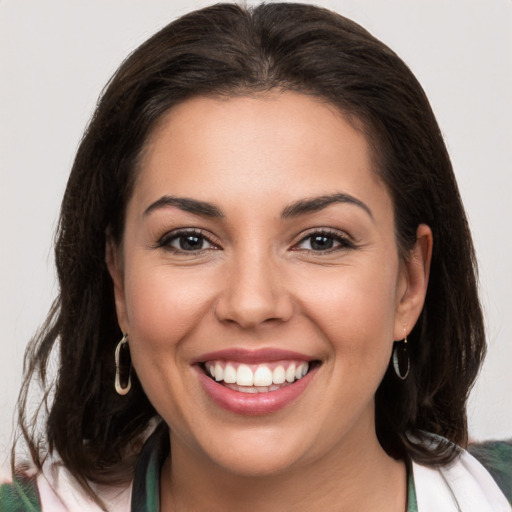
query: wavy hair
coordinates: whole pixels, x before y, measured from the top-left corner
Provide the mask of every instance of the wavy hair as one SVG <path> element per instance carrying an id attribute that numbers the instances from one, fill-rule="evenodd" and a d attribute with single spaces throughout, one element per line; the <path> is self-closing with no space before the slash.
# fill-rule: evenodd
<path id="1" fill-rule="evenodd" d="M 435 433 L 463 447 L 467 442 L 466 401 L 485 352 L 483 321 L 477 291 L 477 278 L 474 249 L 450 160 L 439 128 L 422 88 L 402 59 L 356 23 L 326 9 L 303 4 L 273 3 L 250 8 L 224 3 L 187 14 L 163 28 L 127 58 L 105 88 L 77 152 L 62 204 L 55 251 L 60 293 L 43 328 L 28 346 L 24 382 L 18 406 L 21 431 L 36 463 L 41 466 L 45 445 L 34 430 L 35 418 L 25 413 L 31 383 L 39 379 L 49 395 L 48 367 L 52 350 L 58 348 L 58 371 L 46 417 L 44 437 L 48 451 L 56 450 L 66 466 L 86 488 L 88 481 L 108 483 L 131 476 L 134 460 L 149 426 L 158 416 L 134 374 L 132 392 L 121 398 L 114 390 L 114 349 L 121 336 L 116 318 L 112 283 L 105 264 L 106 234 L 119 243 L 123 235 L 125 207 L 135 184 L 140 156 L 156 123 L 175 105 L 197 95 L 223 96 L 248 95 L 275 90 L 291 90 L 317 97 L 333 105 L 364 132 L 372 149 L 375 171 L 388 189 L 394 204 L 397 245 L 404 259 L 415 242 L 417 226 L 423 222 L 432 228 L 434 243 L 429 286 L 423 311 L 409 338 L 411 370 L 406 382 L 398 381 L 389 368 L 376 394 L 376 427 L 381 446 L 395 458 L 410 458 L 429 465 L 450 463 L 457 454 L 453 444 L 424 445 L 424 432 Z"/>

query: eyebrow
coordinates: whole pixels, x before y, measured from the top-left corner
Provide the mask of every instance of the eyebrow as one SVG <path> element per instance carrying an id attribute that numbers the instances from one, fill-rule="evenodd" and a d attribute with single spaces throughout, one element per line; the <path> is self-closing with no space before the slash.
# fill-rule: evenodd
<path id="1" fill-rule="evenodd" d="M 144 216 L 145 216 L 158 209 L 170 206 L 176 207 L 184 211 L 203 216 L 214 218 L 222 218 L 223 214 L 218 207 L 211 203 L 189 198 L 183 198 L 172 196 L 164 195 L 149 206 L 144 212 Z"/>
<path id="2" fill-rule="evenodd" d="M 374 218 L 371 210 L 365 203 L 354 197 L 348 194 L 342 193 L 334 193 L 336 194 L 326 195 L 300 200 L 293 203 L 284 208 L 281 214 L 281 218 L 286 219 L 317 212 L 333 204 L 340 203 L 348 203 L 359 207 L 365 211 L 372 219 Z M 169 206 L 176 207 L 184 211 L 203 216 L 213 218 L 223 218 L 224 214 L 217 206 L 211 203 L 190 198 L 179 197 L 164 195 L 149 206 L 144 212 L 144 217 L 155 210 Z"/>
<path id="3" fill-rule="evenodd" d="M 348 194 L 342 193 L 336 193 L 329 195 L 324 195 L 307 199 L 300 200 L 291 204 L 284 209 L 281 215 L 281 218 L 286 219 L 317 212 L 335 203 L 346 203 L 354 205 L 362 209 L 373 219 L 374 219 L 372 211 L 365 203 L 354 197 Z"/>

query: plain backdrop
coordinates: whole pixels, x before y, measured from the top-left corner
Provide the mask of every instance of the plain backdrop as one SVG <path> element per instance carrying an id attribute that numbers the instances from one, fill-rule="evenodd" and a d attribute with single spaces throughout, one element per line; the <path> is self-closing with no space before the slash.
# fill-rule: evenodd
<path id="1" fill-rule="evenodd" d="M 11 442 L 13 410 L 21 378 L 23 353 L 27 342 L 44 319 L 57 289 L 53 267 L 52 239 L 62 194 L 77 146 L 100 91 L 125 56 L 158 29 L 181 14 L 212 2 L 143 0 L 0 0 L 0 417 L 0 462 Z M 334 0 L 311 2 L 333 9 L 359 22 L 398 53 L 412 69 L 425 88 L 446 139 L 471 224 L 480 265 L 481 289 L 488 330 L 489 354 L 469 403 L 470 436 L 477 439 L 512 436 L 512 340 L 512 171 L 512 2 L 508 0 Z"/>

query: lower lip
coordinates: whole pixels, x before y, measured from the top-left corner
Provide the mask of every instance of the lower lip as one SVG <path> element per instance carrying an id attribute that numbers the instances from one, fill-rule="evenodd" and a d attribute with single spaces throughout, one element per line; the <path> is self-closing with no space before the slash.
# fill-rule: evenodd
<path id="1" fill-rule="evenodd" d="M 275 391 L 259 393 L 246 393 L 233 390 L 218 383 L 206 375 L 200 367 L 196 367 L 198 372 L 200 381 L 204 389 L 209 396 L 216 404 L 225 409 L 232 412 L 243 415 L 260 415 L 269 414 L 280 410 L 292 402 L 300 396 L 308 386 L 317 370 L 317 368 L 313 368 L 307 375 L 291 384 Z"/>

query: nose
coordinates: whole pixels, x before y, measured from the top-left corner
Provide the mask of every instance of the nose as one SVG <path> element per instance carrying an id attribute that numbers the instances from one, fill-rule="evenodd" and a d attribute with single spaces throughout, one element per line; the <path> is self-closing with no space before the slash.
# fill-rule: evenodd
<path id="1" fill-rule="evenodd" d="M 243 329 L 253 329 L 265 324 L 286 322 L 293 315 L 293 305 L 290 295 L 287 290 L 284 273 L 279 271 L 279 266 L 270 255 L 249 250 L 234 259 L 228 267 L 225 286 L 215 305 L 215 313 L 219 321 L 225 323 L 236 324 Z"/>

